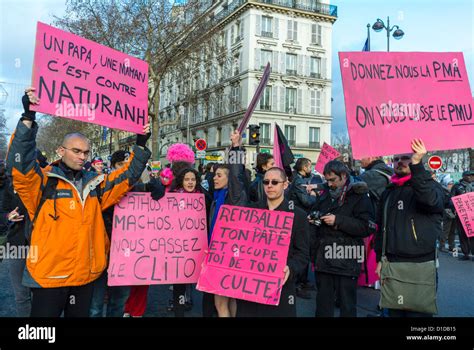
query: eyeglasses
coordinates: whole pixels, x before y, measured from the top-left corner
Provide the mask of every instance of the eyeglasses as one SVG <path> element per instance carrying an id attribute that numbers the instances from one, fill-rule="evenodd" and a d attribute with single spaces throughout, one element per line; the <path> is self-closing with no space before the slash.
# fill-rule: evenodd
<path id="1" fill-rule="evenodd" d="M 284 183 L 285 181 L 269 180 L 264 180 L 262 181 L 263 185 L 268 186 L 271 182 L 272 186 L 275 186 L 279 184 L 280 183 Z"/>
<path id="2" fill-rule="evenodd" d="M 406 162 L 411 160 L 411 157 L 405 156 L 401 156 L 403 157 L 394 157 L 393 160 L 394 162 L 398 162 L 401 161 Z"/>
<path id="3" fill-rule="evenodd" d="M 61 147 L 67 150 L 69 150 L 73 152 L 73 153 L 77 155 L 84 154 L 85 157 L 88 158 L 90 154 L 90 152 L 89 150 L 85 151 L 79 150 L 81 149 L 73 148 L 69 148 L 62 146 Z"/>

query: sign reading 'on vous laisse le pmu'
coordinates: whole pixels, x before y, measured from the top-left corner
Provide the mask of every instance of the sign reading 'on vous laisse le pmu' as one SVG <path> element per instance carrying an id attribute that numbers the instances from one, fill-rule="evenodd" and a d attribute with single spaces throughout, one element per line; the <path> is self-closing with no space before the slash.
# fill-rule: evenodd
<path id="1" fill-rule="evenodd" d="M 347 122 L 354 158 L 359 159 L 366 157 L 388 155 L 411 152 L 411 141 L 415 138 L 421 138 L 429 151 L 466 148 L 474 146 L 474 126 L 472 97 L 466 69 L 462 52 L 340 52 L 339 57 L 343 83 Z"/>

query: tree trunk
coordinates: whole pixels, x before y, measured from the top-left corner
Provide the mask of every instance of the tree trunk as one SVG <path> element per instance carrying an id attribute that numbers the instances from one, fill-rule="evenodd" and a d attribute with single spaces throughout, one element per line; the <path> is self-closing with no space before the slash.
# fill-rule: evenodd
<path id="1" fill-rule="evenodd" d="M 156 161 L 160 161 L 160 153 L 159 155 L 160 147 L 160 138 L 159 133 L 160 125 L 159 114 L 160 94 L 158 90 L 155 94 L 154 103 L 154 109 L 153 107 L 154 116 L 151 121 L 152 125 L 152 134 L 151 138 L 152 142 L 152 159 Z M 155 86 L 155 89 L 159 89 L 159 80 L 158 82 L 154 82 Z"/>
<path id="2" fill-rule="evenodd" d="M 470 170 L 474 170 L 474 148 L 470 148 L 469 150 L 470 166 Z"/>

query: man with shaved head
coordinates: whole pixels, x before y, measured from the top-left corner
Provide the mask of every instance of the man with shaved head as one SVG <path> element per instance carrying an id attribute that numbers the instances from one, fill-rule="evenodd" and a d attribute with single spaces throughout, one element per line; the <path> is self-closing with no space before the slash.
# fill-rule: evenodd
<path id="1" fill-rule="evenodd" d="M 92 282 L 101 276 L 107 265 L 107 259 L 110 243 L 104 225 L 102 211 L 114 205 L 128 192 L 141 176 L 151 153 L 145 146 L 150 135 L 148 124 L 144 128 L 144 135 L 137 135 L 137 143 L 126 164 L 121 168 L 107 175 L 86 171 L 82 169 L 90 154 L 90 142 L 82 133 L 71 133 L 66 135 L 56 151 L 61 159 L 42 169 L 36 159 L 36 136 L 38 125 L 35 120 L 35 112 L 29 110 L 30 104 L 40 104 L 39 99 L 35 96 L 33 88 L 28 88 L 22 100 L 25 111 L 22 115 L 11 141 L 7 158 L 8 169 L 11 173 L 14 187 L 26 208 L 33 227 L 29 244 L 37 250 L 36 258 L 28 256 L 23 281 L 24 285 L 31 288 L 33 295 L 31 317 L 59 317 L 63 312 L 65 317 L 88 317 L 93 287 Z"/>

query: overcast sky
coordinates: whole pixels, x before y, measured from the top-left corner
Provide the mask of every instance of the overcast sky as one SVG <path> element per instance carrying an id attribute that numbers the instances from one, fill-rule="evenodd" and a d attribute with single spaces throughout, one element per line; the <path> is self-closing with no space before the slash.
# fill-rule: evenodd
<path id="1" fill-rule="evenodd" d="M 379 0 L 338 0 L 331 2 L 338 7 L 338 18 L 333 27 L 332 57 L 333 63 L 333 96 L 332 113 L 334 118 L 333 125 L 333 133 L 345 132 L 346 126 L 342 86 L 337 53 L 341 51 L 359 51 L 363 48 L 367 34 L 367 23 L 373 24 L 378 17 L 384 20 L 389 16 L 391 25 L 399 25 L 406 35 L 400 40 L 391 39 L 390 44 L 391 51 L 416 51 L 447 52 L 458 51 L 463 52 L 466 63 L 472 91 L 474 76 L 474 57 L 473 53 L 474 31 L 474 9 L 472 0 L 433 1 L 429 0 L 399 0 L 395 1 Z M 21 112 L 18 96 L 31 79 L 36 27 L 36 22 L 40 21 L 51 24 L 53 20 L 53 15 L 62 16 L 65 11 L 65 0 L 0 0 L 0 80 L 10 96 L 5 106 L 10 132 L 14 129 L 18 117 Z M 371 51 L 386 51 L 386 31 L 378 33 L 371 31 Z"/>

